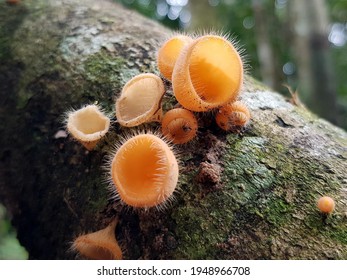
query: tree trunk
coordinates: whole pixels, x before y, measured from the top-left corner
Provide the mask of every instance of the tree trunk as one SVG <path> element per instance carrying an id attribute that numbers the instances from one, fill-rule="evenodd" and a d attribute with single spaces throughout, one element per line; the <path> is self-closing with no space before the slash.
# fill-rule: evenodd
<path id="1" fill-rule="evenodd" d="M 347 133 L 301 108 L 296 107 L 248 76 L 240 98 L 251 108 L 252 120 L 246 130 L 238 134 L 221 132 L 211 120 L 211 114 L 199 114 L 200 129 L 197 139 L 191 144 L 175 147 L 181 156 L 181 166 L 176 200 L 163 209 L 133 210 L 112 199 L 105 178 L 105 158 L 113 149 L 113 145 L 133 129 L 122 128 L 114 120 L 108 136 L 95 150 L 90 152 L 69 137 L 64 137 L 63 114 L 69 109 L 96 102 L 114 117 L 114 100 L 126 81 L 140 72 L 156 72 L 155 55 L 157 46 L 170 32 L 153 22 L 110 2 L 89 0 L 85 1 L 70 0 L 58 1 L 29 0 L 15 6 L 0 3 L 1 30 L 0 35 L 0 91 L 1 97 L 0 148 L 0 199 L 12 215 L 20 242 L 28 250 L 31 259 L 70 259 L 76 256 L 68 250 L 74 236 L 104 228 L 115 216 L 120 219 L 115 233 L 122 246 L 125 259 L 342 259 L 347 257 L 346 189 L 347 179 Z M 322 194 L 335 198 L 336 208 L 334 214 L 324 218 L 316 208 L 316 201 Z M 164 100 L 165 111 L 175 103 L 168 84 L 168 93 Z"/>
<path id="2" fill-rule="evenodd" d="M 332 64 L 329 42 L 328 41 L 328 33 L 329 21 L 327 8 L 324 0 L 314 0 L 310 1 L 292 0 L 289 5 L 289 10 L 292 17 L 291 20 L 293 30 L 296 61 L 298 70 L 300 93 L 303 96 L 304 100 L 312 110 L 321 116 L 336 124 L 338 123 L 338 113 L 336 87 L 334 77 L 334 68 Z"/>
<path id="3" fill-rule="evenodd" d="M 257 52 L 259 60 L 261 76 L 263 82 L 272 89 L 279 89 L 278 69 L 276 69 L 276 65 L 275 61 L 276 59 L 270 36 L 269 18 L 273 11 L 268 11 L 268 10 L 263 0 L 252 0 L 252 7 L 255 20 L 255 31 L 257 46 Z"/>

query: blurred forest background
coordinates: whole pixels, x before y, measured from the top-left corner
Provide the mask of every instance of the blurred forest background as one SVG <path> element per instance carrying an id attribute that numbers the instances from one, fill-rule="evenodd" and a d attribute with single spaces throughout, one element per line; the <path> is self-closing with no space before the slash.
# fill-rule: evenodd
<path id="1" fill-rule="evenodd" d="M 270 87 L 286 96 L 291 97 L 284 84 L 297 91 L 301 100 L 306 106 L 319 115 L 342 128 L 347 129 L 347 0 L 113 0 L 139 12 L 161 23 L 174 30 L 193 32 L 207 30 L 220 31 L 230 34 L 239 41 L 241 48 L 245 49 L 246 55 L 246 60 L 249 65 L 249 73 L 263 82 Z M 10 218 L 0 203 L 0 259 L 26 259 L 28 255 L 18 242 L 14 231 L 10 225 Z"/>
<path id="2" fill-rule="evenodd" d="M 231 34 L 245 51 L 250 74 L 263 82 L 271 88 L 287 96 L 291 96 L 284 84 L 289 85 L 292 90 L 297 91 L 302 102 L 315 113 L 341 127 L 347 130 L 347 0 L 114 0 L 151 18 L 162 23 L 172 29 L 188 32 L 200 32 L 205 30 L 220 31 Z"/>

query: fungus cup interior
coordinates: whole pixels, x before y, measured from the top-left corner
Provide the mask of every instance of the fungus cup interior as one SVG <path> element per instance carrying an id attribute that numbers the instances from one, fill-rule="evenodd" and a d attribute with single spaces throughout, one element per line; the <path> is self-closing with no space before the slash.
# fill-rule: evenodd
<path id="1" fill-rule="evenodd" d="M 94 105 L 90 105 L 74 112 L 69 115 L 68 124 L 68 129 L 72 135 L 76 138 L 81 141 L 94 141 L 101 138 L 108 131 L 110 122 L 109 118 L 104 115 L 98 108 L 98 107 Z"/>
<path id="2" fill-rule="evenodd" d="M 206 36 L 201 39 L 193 48 L 189 61 L 189 71 L 191 82 L 196 92 L 203 101 L 210 103 L 219 105 L 229 101 L 231 96 L 236 96 L 240 88 L 242 81 L 243 69 L 240 57 L 235 48 L 228 41 L 221 37 L 215 36 Z"/>
<path id="3" fill-rule="evenodd" d="M 113 159 L 111 171 L 113 181 L 122 200 L 129 205 L 137 207 L 149 207 L 157 205 L 166 200 L 173 192 L 176 186 L 178 177 L 178 165 L 175 156 L 167 144 L 162 140 L 156 136 L 149 134 L 141 134 L 131 138 L 122 145 L 116 153 Z"/>
<path id="4" fill-rule="evenodd" d="M 163 83 L 159 77 L 153 74 L 148 73 L 139 75 L 130 80 L 124 87 L 121 95 L 116 104 L 116 112 L 117 118 L 120 124 L 126 126 L 135 126 L 150 120 L 161 108 L 161 100 L 164 94 L 164 87 Z"/>

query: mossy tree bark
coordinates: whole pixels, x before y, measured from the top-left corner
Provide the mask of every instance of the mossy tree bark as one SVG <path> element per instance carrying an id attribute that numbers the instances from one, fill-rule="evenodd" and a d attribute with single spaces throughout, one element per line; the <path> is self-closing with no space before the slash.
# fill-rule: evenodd
<path id="1" fill-rule="evenodd" d="M 115 217 L 120 218 L 115 234 L 123 246 L 124 258 L 131 259 L 291 259 L 347 259 L 346 187 L 347 183 L 347 134 L 303 108 L 295 106 L 247 76 L 241 98 L 251 109 L 252 121 L 243 133 L 224 133 L 216 127 L 210 115 L 199 114 L 199 134 L 192 144 L 176 147 L 181 155 L 181 168 L 176 199 L 163 210 L 132 210 L 113 200 L 109 193 L 104 171 L 105 159 L 122 134 L 130 133 L 130 129 L 122 128 L 113 120 L 111 131 L 93 152 L 87 152 L 81 145 L 64 135 L 63 115 L 67 110 L 91 103 L 98 103 L 114 117 L 114 100 L 126 81 L 136 74 L 143 72 L 156 72 L 155 53 L 158 45 L 168 34 L 168 30 L 113 3 L 104 1 L 52 1 L 28 0 L 17 6 L 9 6 L 0 0 L 0 75 L 1 113 L 0 132 L 0 198 L 12 215 L 20 242 L 28 249 L 31 259 L 68 259 L 76 257 L 68 249 L 73 238 L 82 233 L 98 230 L 105 226 Z M 337 205 L 335 213 L 325 219 L 316 209 L 316 199 L 325 194 L 333 197 Z M 164 100 L 165 111 L 175 103 L 170 87 L 167 83 L 168 92 Z M 146 128 L 157 129 L 158 125 L 154 124 Z"/>

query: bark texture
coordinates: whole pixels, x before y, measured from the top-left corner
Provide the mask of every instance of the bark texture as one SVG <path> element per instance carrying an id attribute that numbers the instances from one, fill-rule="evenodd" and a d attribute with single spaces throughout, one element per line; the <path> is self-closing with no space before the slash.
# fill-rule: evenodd
<path id="1" fill-rule="evenodd" d="M 98 103 L 114 117 L 114 100 L 127 80 L 141 72 L 156 72 L 155 57 L 157 45 L 169 35 L 168 30 L 151 21 L 110 2 L 89 0 L 83 1 L 72 0 L 60 1 L 28 0 L 18 6 L 10 6 L 0 1 L 0 116 L 0 198 L 12 215 L 19 239 L 29 252 L 31 259 L 72 259 L 76 256 L 68 250 L 74 237 L 82 233 L 102 229 L 116 216 L 120 219 L 115 233 L 123 248 L 124 258 L 129 259 L 347 259 L 347 219 L 346 215 L 347 189 L 347 133 L 303 109 L 297 107 L 251 78 L 246 78 L 241 98 L 251 108 L 252 120 L 246 131 L 238 134 L 223 132 L 217 128 L 210 114 L 199 114 L 199 135 L 193 143 L 175 148 L 181 156 L 181 167 L 177 192 L 174 201 L 161 210 L 133 210 L 112 199 L 106 182 L 105 159 L 122 134 L 130 133 L 130 129 L 122 128 L 113 120 L 111 131 L 103 142 L 92 152 L 87 152 L 81 145 L 64 135 L 63 115 L 67 110 L 91 103 Z M 323 218 L 316 208 L 316 200 L 322 195 L 331 195 L 338 205 L 333 215 Z M 164 100 L 164 110 L 176 104 L 168 83 L 168 92 Z M 146 128 L 158 129 L 154 123 Z"/>

